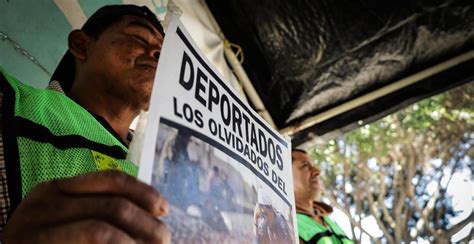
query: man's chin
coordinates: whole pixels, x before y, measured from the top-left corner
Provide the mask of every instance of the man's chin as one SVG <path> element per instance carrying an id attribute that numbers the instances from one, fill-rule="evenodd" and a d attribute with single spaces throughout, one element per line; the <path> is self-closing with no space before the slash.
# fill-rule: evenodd
<path id="1" fill-rule="evenodd" d="M 316 194 L 320 192 L 321 192 L 321 188 L 320 188 L 319 184 L 317 185 L 311 185 L 311 186 L 310 188 L 312 193 Z"/>
<path id="2" fill-rule="evenodd" d="M 151 86 L 149 85 L 147 85 L 143 87 L 139 87 L 142 89 L 139 89 L 135 90 L 135 96 L 137 96 L 137 100 L 139 101 L 139 108 L 142 110 L 148 111 L 150 106 L 151 90 Z"/>
<path id="3" fill-rule="evenodd" d="M 148 102 L 147 102 L 143 105 L 141 109 L 145 111 L 148 111 L 150 106 L 150 102 L 148 99 Z"/>

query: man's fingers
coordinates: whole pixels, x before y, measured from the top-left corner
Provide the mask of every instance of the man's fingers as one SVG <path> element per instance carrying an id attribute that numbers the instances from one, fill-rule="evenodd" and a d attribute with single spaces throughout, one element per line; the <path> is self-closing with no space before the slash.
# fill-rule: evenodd
<path id="1" fill-rule="evenodd" d="M 127 199 L 120 196 L 99 196 L 89 195 L 85 197 L 71 196 L 53 199 L 51 199 L 50 206 L 44 209 L 35 216 L 35 223 L 41 223 L 41 227 L 58 225 L 67 222 L 78 222 L 87 219 L 96 219 L 110 224 L 120 229 L 135 239 L 153 242 L 162 238 L 161 234 L 167 234 L 166 226 L 160 221 L 150 214 Z"/>
<path id="2" fill-rule="evenodd" d="M 48 228 L 42 231 L 38 237 L 33 240 L 26 240 L 25 243 L 52 243 L 50 244 L 59 243 L 111 243 L 136 243 L 134 239 L 118 228 L 105 222 L 98 220 L 90 219 L 77 222 L 70 223 Z"/>
<path id="3" fill-rule="evenodd" d="M 154 207 L 152 201 L 160 197 L 144 195 L 155 195 L 154 191 L 140 189 L 147 185 L 132 179 L 128 185 L 120 182 L 114 188 L 107 178 L 108 173 L 105 181 L 98 180 L 105 174 L 92 174 L 88 176 L 42 183 L 35 187 L 29 195 L 16 210 L 9 222 L 10 226 L 19 226 L 28 225 L 32 234 L 22 238 L 36 238 L 28 240 L 24 243 L 37 243 L 39 234 L 44 243 L 64 243 L 71 238 L 74 242 L 95 243 L 121 243 L 133 239 L 138 242 L 149 243 L 170 243 L 170 234 L 165 224 L 156 218 L 154 213 L 150 209 Z M 92 232 L 89 236 L 80 229 L 76 229 L 91 221 L 95 228 L 85 230 Z M 109 184 L 109 186 L 95 186 L 91 181 L 97 184 Z M 119 230 L 127 236 L 125 237 L 119 234 L 113 234 Z M 143 195 L 137 195 L 132 192 L 137 189 Z M 9 231 L 17 236 L 22 236 L 22 234 Z M 65 235 L 67 239 L 62 239 L 61 232 Z M 71 237 L 63 233 L 72 232 Z M 88 236 L 87 239 L 81 239 L 83 235 Z M 113 238 L 108 235 L 117 236 L 118 240 Z M 104 236 L 98 236 L 102 231 Z M 87 189 L 88 185 L 92 189 Z M 57 233 L 58 237 L 54 237 Z"/>
<path id="4" fill-rule="evenodd" d="M 108 170 L 79 176 L 63 180 L 57 181 L 57 186 L 63 193 L 72 194 L 104 194 L 119 195 L 131 200 L 155 216 L 162 216 L 167 214 L 168 210 L 168 202 L 161 196 L 162 195 L 150 186 L 122 172 L 113 170 Z"/>

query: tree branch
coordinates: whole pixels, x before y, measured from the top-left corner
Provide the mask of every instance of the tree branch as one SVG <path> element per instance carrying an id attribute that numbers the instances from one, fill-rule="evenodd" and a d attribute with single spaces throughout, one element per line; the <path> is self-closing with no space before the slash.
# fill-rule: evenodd
<path id="1" fill-rule="evenodd" d="M 397 165 L 396 171 L 393 173 L 396 175 L 399 182 L 397 182 L 398 187 L 393 186 L 397 188 L 393 188 L 399 190 L 394 193 L 394 212 L 393 210 L 395 222 L 398 224 L 392 229 L 394 229 L 395 235 L 395 242 L 399 244 L 401 236 L 402 231 L 401 230 L 401 226 L 397 223 L 401 223 L 402 215 L 402 211 L 404 206 L 405 200 L 405 185 L 404 169 L 403 171 L 405 165 L 406 167 L 406 162 L 402 159 L 404 158 L 402 153 L 400 149 L 395 151 L 396 152 L 401 160 L 400 165 Z"/>
<path id="2" fill-rule="evenodd" d="M 394 220 L 390 214 L 387 208 L 384 200 L 386 192 L 385 178 L 385 174 L 382 169 L 379 173 L 380 175 L 380 191 L 378 197 L 378 203 L 379 203 L 381 208 L 382 208 L 384 219 L 392 228 L 394 228 L 396 224 Z"/>
<path id="3" fill-rule="evenodd" d="M 364 173 L 365 182 L 366 180 L 365 189 L 366 193 L 369 204 L 368 203 L 369 210 L 375 219 L 379 227 L 382 231 L 387 239 L 388 244 L 389 243 L 395 243 L 393 237 L 392 237 L 382 221 L 381 220 L 379 215 L 375 207 L 374 199 L 372 193 L 369 188 L 369 175 L 370 173 L 365 165 L 363 169 L 365 174 Z"/>
<path id="4" fill-rule="evenodd" d="M 347 179 L 349 178 L 349 174 L 347 158 L 347 157 L 342 156 L 343 168 L 343 185 L 342 187 L 344 199 L 343 199 L 345 207 L 344 205 L 344 207 L 347 211 L 347 213 L 346 213 L 350 219 L 352 219 L 352 215 L 350 212 L 350 205 L 349 200 L 348 202 L 349 197 L 346 190 Z M 354 240 L 355 238 L 356 240 L 356 236 L 354 230 L 354 229 L 352 226 L 352 222 L 350 222 L 351 226 L 351 232 Z M 343 154 L 343 156 L 346 150 L 346 147 L 344 143 Z"/>
<path id="5" fill-rule="evenodd" d="M 417 222 L 415 226 L 415 232 L 410 237 L 415 238 L 421 230 L 423 226 L 425 227 L 428 232 L 436 238 L 437 236 L 435 231 L 429 224 L 429 214 L 431 210 L 426 208 L 422 210 L 417 201 L 414 190 L 413 186 L 411 183 L 411 179 L 413 179 L 416 171 L 416 151 L 412 143 L 408 143 L 406 148 L 407 148 L 408 161 L 407 174 L 407 178 L 408 180 L 405 185 L 407 194 L 412 202 L 416 210 L 420 214 L 420 218 Z"/>
<path id="6" fill-rule="evenodd" d="M 471 213 L 467 218 L 456 224 L 449 229 L 445 231 L 445 233 L 446 237 L 450 238 L 458 232 L 469 223 L 472 222 L 474 222 L 474 212 L 471 212 Z"/>
<path id="7" fill-rule="evenodd" d="M 349 217 L 351 224 L 357 227 L 364 233 L 374 242 L 376 241 L 376 238 L 369 233 L 366 229 L 361 226 L 361 224 L 357 223 L 357 221 L 351 217 Z M 343 212 L 348 216 L 352 216 L 347 212 L 347 210 L 341 207 L 341 206 L 333 196 L 327 196 L 330 202 L 339 209 Z"/>

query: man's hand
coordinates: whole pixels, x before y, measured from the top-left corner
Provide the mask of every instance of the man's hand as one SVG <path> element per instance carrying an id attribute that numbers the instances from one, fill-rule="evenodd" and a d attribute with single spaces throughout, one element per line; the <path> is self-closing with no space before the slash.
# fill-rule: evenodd
<path id="1" fill-rule="evenodd" d="M 170 234 L 165 224 L 156 218 L 168 213 L 168 203 L 158 192 L 151 187 L 119 171 L 103 171 L 61 180 L 50 181 L 38 185 L 31 192 L 19 205 L 8 222 L 4 233 L 5 243 L 138 243 L 170 243 Z"/>

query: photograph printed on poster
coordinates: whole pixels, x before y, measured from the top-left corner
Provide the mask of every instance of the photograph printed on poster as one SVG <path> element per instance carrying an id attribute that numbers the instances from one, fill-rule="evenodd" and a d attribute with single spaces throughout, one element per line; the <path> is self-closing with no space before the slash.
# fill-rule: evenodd
<path id="1" fill-rule="evenodd" d="M 275 206 L 271 190 L 264 190 L 265 185 L 245 167 L 212 145 L 200 139 L 200 134 L 183 127 L 179 129 L 160 123 L 156 146 L 155 159 L 152 178 L 152 185 L 159 190 L 170 203 L 170 214 L 163 220 L 168 224 L 172 234 L 173 241 L 179 243 L 293 243 L 293 236 L 291 210 L 287 205 Z"/>

